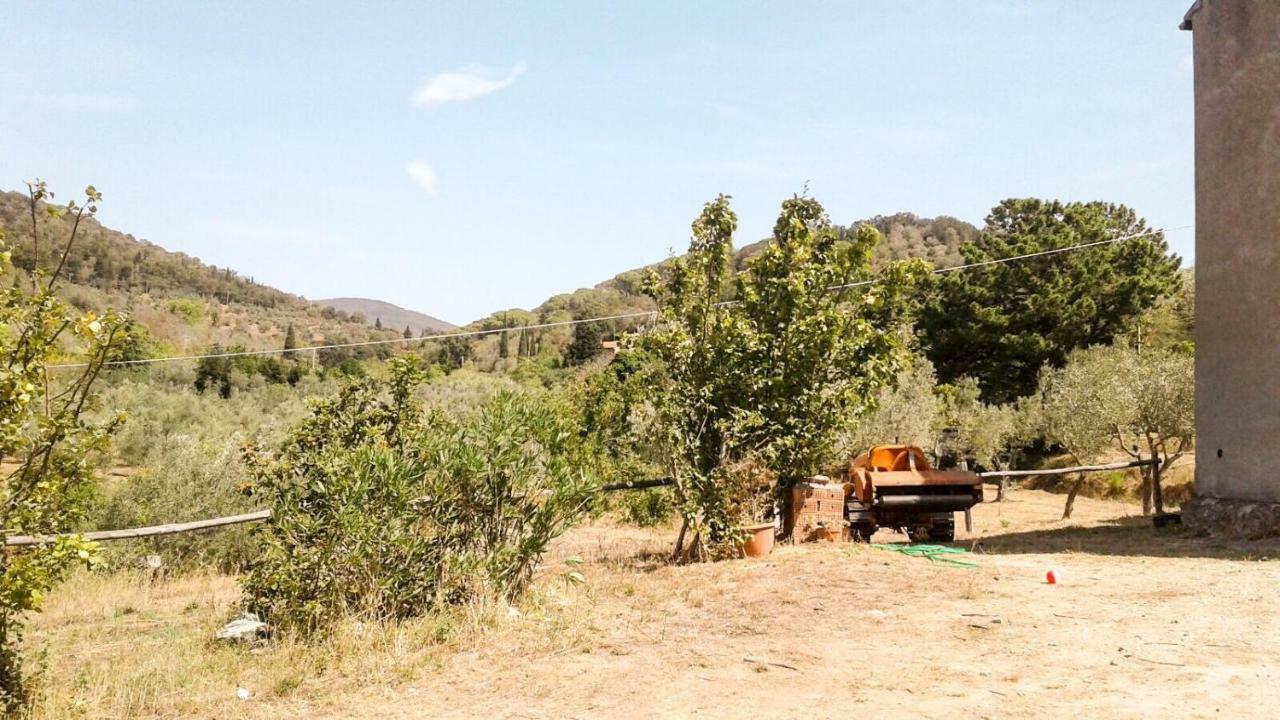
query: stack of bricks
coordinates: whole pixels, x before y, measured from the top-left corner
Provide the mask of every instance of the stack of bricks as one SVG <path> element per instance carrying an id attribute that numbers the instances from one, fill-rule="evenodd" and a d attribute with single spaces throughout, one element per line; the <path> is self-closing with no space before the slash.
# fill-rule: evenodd
<path id="1" fill-rule="evenodd" d="M 805 542 L 821 540 L 833 541 L 842 539 L 845 533 L 844 516 L 844 490 L 842 485 L 831 482 L 820 476 L 793 486 L 787 528 L 794 542 Z"/>

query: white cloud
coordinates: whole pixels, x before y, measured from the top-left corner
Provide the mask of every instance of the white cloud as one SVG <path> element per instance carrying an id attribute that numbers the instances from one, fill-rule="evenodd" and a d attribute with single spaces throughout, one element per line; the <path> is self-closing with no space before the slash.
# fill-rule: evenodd
<path id="1" fill-rule="evenodd" d="M 502 70 L 481 66 L 470 66 L 455 71 L 440 73 L 431 77 L 418 88 L 413 95 L 412 100 L 415 105 L 428 106 L 471 100 L 487 95 L 512 85 L 527 69 L 523 62 L 516 64 L 504 74 Z"/>
<path id="2" fill-rule="evenodd" d="M 429 194 L 434 194 L 437 183 L 437 177 L 435 172 L 427 163 L 416 160 L 411 162 L 407 166 L 407 171 L 409 175 L 416 184 Z"/>

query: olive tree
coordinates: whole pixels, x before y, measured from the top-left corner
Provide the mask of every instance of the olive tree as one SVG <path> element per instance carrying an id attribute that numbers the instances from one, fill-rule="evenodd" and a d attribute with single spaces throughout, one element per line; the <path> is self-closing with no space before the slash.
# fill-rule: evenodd
<path id="1" fill-rule="evenodd" d="M 81 415 L 93 406 L 95 381 L 124 334 L 125 318 L 110 312 L 102 317 L 72 311 L 55 294 L 84 216 L 94 214 L 101 195 L 90 185 L 83 206 L 72 202 L 61 208 L 44 202 L 54 196 L 42 181 L 30 184 L 31 233 L 37 254 L 29 285 L 17 282 L 0 296 L 0 457 L 10 464 L 0 477 L 0 530 L 7 534 L 49 537 L 51 541 L 24 547 L 5 547 L 0 553 L 0 705 L 6 716 L 21 716 L 29 710 L 31 693 L 19 654 L 24 615 L 39 610 L 45 595 L 71 566 L 96 562 L 97 545 L 76 535 L 65 535 L 81 518 L 93 479 L 92 458 L 106 450 L 109 436 L 122 419 L 118 417 L 98 426 L 84 422 Z M 43 229 L 70 229 L 63 245 L 42 265 L 39 256 Z M 64 347 L 80 349 L 84 360 L 66 375 L 51 375 L 49 366 L 65 357 Z M 0 276 L 14 271 L 0 233 Z"/>
<path id="2" fill-rule="evenodd" d="M 934 443 L 941 416 L 941 403 L 936 391 L 936 378 L 932 364 L 925 357 L 914 357 L 908 367 L 899 372 L 893 383 L 881 388 L 876 394 L 874 409 L 848 424 L 839 441 L 840 457 L 848 458 L 864 452 L 873 445 L 883 443 L 899 443 L 931 448 Z"/>
<path id="3" fill-rule="evenodd" d="M 1194 358 L 1174 349 L 1150 349 L 1141 352 L 1125 344 L 1107 347 L 1096 347 L 1075 353 L 1068 362 L 1080 373 L 1089 376 L 1110 395 L 1109 412 L 1093 419 L 1109 430 L 1116 448 L 1136 459 L 1156 459 L 1159 463 L 1157 472 L 1144 472 L 1142 495 L 1144 513 L 1163 512 L 1163 498 L 1158 477 L 1189 450 L 1195 434 L 1194 417 Z"/>
<path id="4" fill-rule="evenodd" d="M 1193 359 L 1176 351 L 1150 350 L 1141 353 L 1125 345 L 1089 348 L 1072 354 L 1064 368 L 1044 374 L 1041 384 L 1045 430 L 1050 439 L 1060 443 L 1080 461 L 1095 460 L 1108 450 L 1120 450 L 1136 458 L 1145 457 L 1158 460 L 1161 473 L 1187 452 L 1194 439 L 1194 382 Z M 1144 512 L 1163 512 L 1163 501 L 1157 473 L 1152 473 L 1143 483 Z M 1067 515 L 1081 483 L 1079 479 L 1068 498 Z"/>

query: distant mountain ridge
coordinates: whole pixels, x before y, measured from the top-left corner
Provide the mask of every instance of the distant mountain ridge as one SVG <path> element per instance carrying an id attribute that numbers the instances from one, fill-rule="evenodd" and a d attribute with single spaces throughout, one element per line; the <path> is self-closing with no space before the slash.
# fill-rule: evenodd
<path id="1" fill-rule="evenodd" d="M 331 308 L 353 315 L 362 315 L 369 326 L 379 322 L 384 330 L 401 330 L 407 326 L 414 335 L 452 330 L 458 327 L 438 318 L 384 301 L 365 298 L 340 297 L 340 298 L 319 299 L 310 301 L 315 305 L 324 308 Z"/>

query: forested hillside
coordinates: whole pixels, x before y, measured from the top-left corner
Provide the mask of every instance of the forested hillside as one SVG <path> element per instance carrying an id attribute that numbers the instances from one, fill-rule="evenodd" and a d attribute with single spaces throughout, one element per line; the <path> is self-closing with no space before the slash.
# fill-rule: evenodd
<path id="1" fill-rule="evenodd" d="M 131 357 L 186 354 L 216 347 L 282 348 L 292 330 L 294 344 L 337 343 L 398 336 L 398 332 L 381 332 L 365 326 L 364 319 L 340 310 L 319 308 L 303 298 L 260 283 L 229 268 L 220 268 L 105 226 L 86 213 L 67 259 L 58 293 L 79 310 L 101 312 L 109 308 L 128 311 L 139 327 L 140 341 L 131 348 Z M 42 202 L 36 210 L 39 244 L 32 238 L 30 201 L 24 193 L 0 191 L 0 226 L 11 249 L 16 281 L 22 282 L 36 266 L 50 271 L 58 262 L 71 231 L 73 216 L 47 212 Z M 340 362 L 359 353 L 350 352 L 332 360 Z"/>
<path id="2" fill-rule="evenodd" d="M 622 315 L 654 309 L 652 302 L 641 293 L 641 283 L 646 271 L 662 264 L 656 264 L 624 272 L 593 287 L 556 295 L 531 310 L 513 309 L 494 313 L 467 326 L 474 329 L 517 328 L 522 326 L 584 318 Z M 892 261 L 918 257 L 939 268 L 963 262 L 960 246 L 979 237 L 978 227 L 953 217 L 921 218 L 911 213 L 901 212 L 852 222 L 840 228 L 841 234 L 849 234 L 862 224 L 869 224 L 881 232 L 881 241 L 873 251 L 873 264 L 879 266 Z M 516 366 L 518 356 L 540 357 L 546 360 L 558 360 L 575 340 L 575 331 L 569 327 L 530 331 L 525 339 L 516 341 L 498 336 L 485 337 L 474 342 L 473 359 L 484 369 Z M 580 331 L 606 338 L 642 323 L 645 318 L 608 321 Z M 766 239 L 738 248 L 734 255 L 735 269 L 739 271 L 771 241 Z"/>

